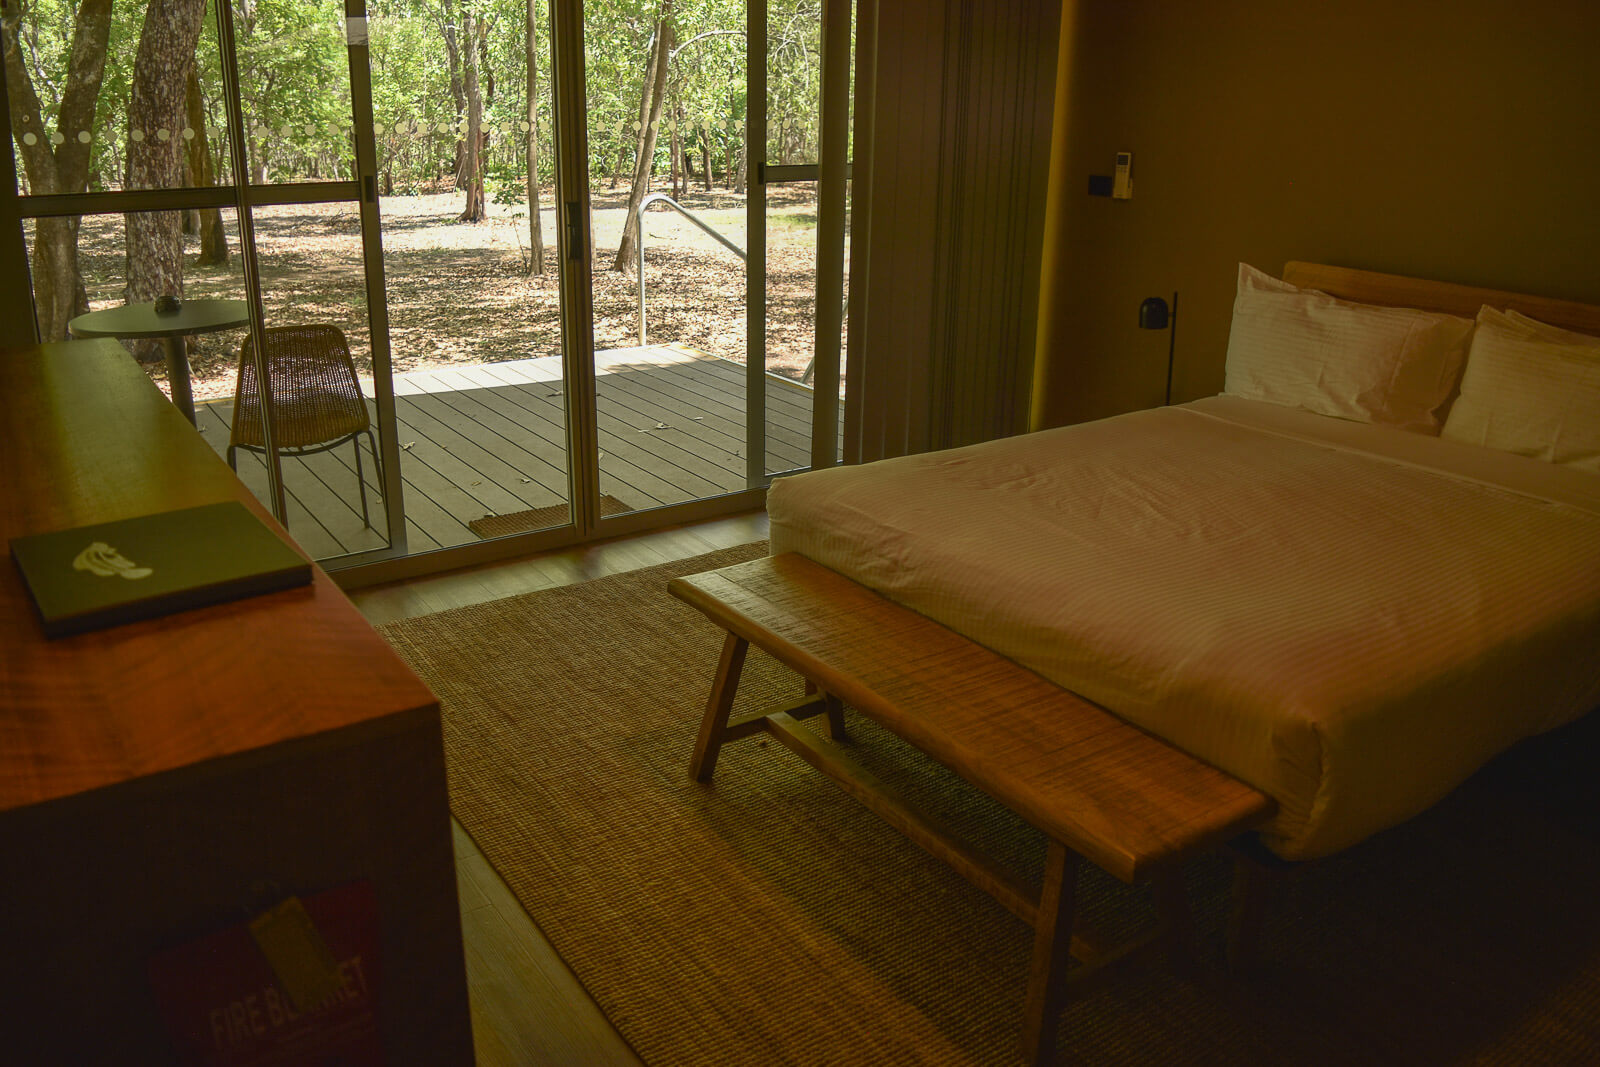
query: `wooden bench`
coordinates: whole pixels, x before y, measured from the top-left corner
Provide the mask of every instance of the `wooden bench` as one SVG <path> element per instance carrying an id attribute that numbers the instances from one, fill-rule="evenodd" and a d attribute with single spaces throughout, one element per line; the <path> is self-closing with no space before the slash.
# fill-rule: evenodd
<path id="1" fill-rule="evenodd" d="M 1036 929 L 1021 1044 L 1027 1062 L 1053 1060 L 1057 1016 L 1070 990 L 1137 952 L 1161 944 L 1181 960 L 1188 944 L 1188 909 L 1179 866 L 1185 859 L 1263 822 L 1275 811 L 1273 800 L 982 646 L 806 558 L 790 553 L 670 581 L 668 590 L 728 631 L 689 768 L 695 780 L 710 780 L 722 744 L 762 732 L 777 738 L 922 847 L 948 864 Z M 851 706 L 946 766 L 1045 833 L 1048 851 L 1042 887 L 1035 891 L 910 806 L 798 720 L 824 715 L 830 736 L 843 741 L 843 705 Z M 1131 943 L 1106 949 L 1084 930 L 1074 937 L 1074 890 L 1080 856 L 1129 884 L 1148 878 L 1154 885 L 1159 920 L 1154 930 Z M 806 697 L 737 723 L 728 720 L 748 646 L 754 643 L 806 680 Z M 1069 971 L 1069 955 L 1082 964 Z"/>

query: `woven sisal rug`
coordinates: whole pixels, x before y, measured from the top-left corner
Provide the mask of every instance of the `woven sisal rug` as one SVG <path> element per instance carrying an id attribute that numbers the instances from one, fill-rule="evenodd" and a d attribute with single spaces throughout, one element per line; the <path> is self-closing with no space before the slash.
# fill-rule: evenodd
<path id="1" fill-rule="evenodd" d="M 745 741 L 724 748 L 712 786 L 690 783 L 686 766 L 721 634 L 663 591 L 667 577 L 739 562 L 765 550 L 755 546 L 392 624 L 383 632 L 443 699 L 452 809 L 625 1038 L 649 1064 L 968 1064 L 1009 1062 L 1017 1039 L 1031 933 L 1022 923 L 903 839 L 776 743 Z M 1600 934 L 1592 920 L 1600 879 L 1593 785 L 1567 797 L 1549 783 L 1592 780 L 1596 730 L 1588 727 L 1480 776 L 1431 812 L 1343 854 L 1300 868 L 1277 889 L 1264 936 L 1262 974 L 1246 981 L 1221 972 L 1228 866 L 1218 857 L 1190 868 L 1202 974 L 1186 980 L 1151 958 L 1069 1008 L 1062 1019 L 1062 1062 L 1131 1064 L 1600 1063 Z M 1043 848 L 1033 831 L 912 751 L 851 715 L 854 754 L 1024 872 L 1037 872 Z M 1113 933 L 1141 926 L 1154 914 L 1145 894 L 1088 870 L 1079 889 L 1087 914 Z M 744 708 L 800 693 L 798 681 L 753 649 L 740 696 Z"/>

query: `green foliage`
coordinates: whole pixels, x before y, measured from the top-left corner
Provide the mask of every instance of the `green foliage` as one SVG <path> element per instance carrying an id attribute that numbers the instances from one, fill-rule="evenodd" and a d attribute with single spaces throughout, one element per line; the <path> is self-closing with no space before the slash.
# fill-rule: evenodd
<path id="1" fill-rule="evenodd" d="M 144 14 L 143 4 L 114 4 L 99 106 L 91 134 L 94 146 L 91 157 L 91 189 L 101 189 L 120 183 L 122 151 L 126 136 L 126 112 L 132 65 Z M 41 103 L 44 128 L 52 133 L 56 129 L 75 28 L 76 0 L 34 0 L 19 5 L 17 28 L 24 64 Z M 65 136 L 75 136 L 78 131 L 65 131 Z"/>
<path id="2" fill-rule="evenodd" d="M 306 178 L 347 179 L 354 177 L 349 79 L 344 38 L 343 4 L 337 0 L 257 0 L 244 3 L 236 18 L 241 96 L 252 165 L 267 181 L 289 181 Z"/>
<path id="3" fill-rule="evenodd" d="M 373 109 L 379 169 L 392 175 L 398 192 L 418 192 L 422 184 L 453 165 L 454 136 L 442 134 L 436 128 L 442 124 L 452 131 L 457 120 L 451 100 L 449 70 L 442 45 L 441 16 L 437 4 L 414 0 L 382 0 L 369 6 L 370 45 L 369 60 L 372 73 Z"/>
<path id="4" fill-rule="evenodd" d="M 501 197 L 521 197 L 528 137 L 525 0 L 368 0 L 371 81 L 379 167 L 399 193 L 452 177 L 460 123 L 444 31 L 470 9 L 486 28 L 481 54 L 487 136 L 486 170 Z M 352 174 L 351 97 L 342 0 L 232 0 L 249 155 L 256 180 L 348 179 Z M 747 115 L 745 0 L 676 0 L 673 14 L 676 48 L 668 73 L 667 104 L 656 160 L 658 174 L 666 169 L 672 128 L 689 137 L 698 169 L 703 136 L 710 144 L 719 183 L 738 154 Z M 596 186 L 630 172 L 637 143 L 636 120 L 659 0 L 604 0 L 584 5 L 589 169 Z M 778 164 L 815 161 L 818 125 L 820 0 L 773 0 L 769 5 L 769 158 Z M 114 7 L 104 82 L 94 130 L 93 187 L 119 186 L 127 140 L 127 100 L 146 4 L 120 1 Z M 23 0 L 18 28 L 27 64 L 52 129 L 72 41 L 76 0 Z M 208 9 L 196 62 L 210 142 L 220 180 L 230 180 L 215 6 Z M 541 184 L 553 181 L 554 159 L 548 0 L 535 0 L 538 71 L 534 93 L 539 119 Z"/>
<path id="5" fill-rule="evenodd" d="M 488 169 L 485 176 L 485 195 L 489 202 L 502 205 L 526 204 L 527 198 L 527 191 L 524 168 L 496 163 Z"/>

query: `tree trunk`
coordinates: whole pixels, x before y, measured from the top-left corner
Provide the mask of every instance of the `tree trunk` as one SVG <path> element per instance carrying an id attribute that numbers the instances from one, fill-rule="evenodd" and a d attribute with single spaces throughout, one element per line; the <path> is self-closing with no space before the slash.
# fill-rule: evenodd
<path id="1" fill-rule="evenodd" d="M 649 120 L 651 101 L 651 88 L 654 83 L 653 71 L 656 58 L 655 43 L 658 39 L 661 19 L 658 19 L 651 38 L 651 50 L 646 62 L 646 72 L 642 87 L 637 117 L 633 126 L 634 136 L 631 145 L 625 135 L 619 134 L 617 161 L 611 173 L 608 189 L 615 190 L 620 176 L 629 164 L 628 154 L 630 146 L 636 151 L 644 136 Z"/>
<path id="2" fill-rule="evenodd" d="M 210 188 L 216 184 L 213 164 L 206 131 L 205 114 L 196 70 L 191 64 L 186 91 L 186 117 L 189 129 L 193 131 L 193 138 L 187 142 L 190 171 L 193 186 Z M 196 266 L 219 266 L 228 263 L 229 251 L 221 211 L 217 207 L 197 210 L 201 247 Z"/>
<path id="3" fill-rule="evenodd" d="M 704 157 L 706 164 L 704 176 L 705 192 L 710 193 L 713 187 L 712 161 L 713 156 L 710 137 L 709 126 L 701 126 L 701 139 Z"/>
<path id="4" fill-rule="evenodd" d="M 450 90 L 454 106 L 454 128 L 458 129 L 465 115 L 467 106 L 461 71 L 462 66 L 455 22 L 455 12 L 453 0 L 443 0 L 443 31 L 447 53 L 450 81 Z M 453 170 L 457 189 L 464 189 L 464 172 L 466 161 L 466 148 L 464 140 L 458 135 L 454 145 L 454 155 Z"/>
<path id="5" fill-rule="evenodd" d="M 126 189 L 170 189 L 181 182 L 184 163 L 181 132 L 185 121 L 186 89 L 207 0 L 149 0 L 134 66 L 129 109 L 130 133 Z M 161 295 L 182 296 L 182 250 L 179 211 L 127 213 L 126 217 L 127 301 L 147 302 Z M 160 349 L 156 342 L 143 342 L 137 355 L 147 359 Z"/>
<path id="6" fill-rule="evenodd" d="M 260 185 L 268 184 L 268 164 L 274 142 L 273 138 L 258 139 L 252 132 L 247 135 L 248 148 L 246 156 L 249 161 L 251 184 Z M 245 17 L 246 33 L 242 36 L 246 39 L 256 32 L 256 4 L 251 0 L 244 0 L 241 9 Z M 260 99 L 270 99 L 278 71 L 274 69 L 268 72 L 264 84 L 258 87 Z M 247 123 L 247 127 L 255 124 Z"/>
<path id="7" fill-rule="evenodd" d="M 684 159 L 683 148 L 679 133 L 678 122 L 674 120 L 670 123 L 669 136 L 669 147 L 671 194 L 674 199 L 681 198 L 686 180 L 684 172 L 687 163 Z"/>
<path id="8" fill-rule="evenodd" d="M 664 87 L 672 34 L 671 20 L 673 0 L 661 0 L 654 36 L 654 45 L 641 93 L 641 125 L 638 150 L 622 236 L 612 270 L 627 270 L 636 256 L 639 222 L 637 215 L 641 201 L 647 195 L 664 96 Z"/>
<path id="9" fill-rule="evenodd" d="M 70 319 L 89 310 L 78 261 L 77 246 L 79 218 L 39 218 L 36 222 L 32 269 L 37 323 L 41 340 L 66 340 L 69 336 L 67 325 Z"/>
<path id="10" fill-rule="evenodd" d="M 464 183 L 466 195 L 465 207 L 459 217 L 459 221 L 476 222 L 485 219 L 482 139 L 482 99 L 478 76 L 478 50 L 476 46 L 476 20 L 470 10 L 462 13 L 463 36 L 467 45 L 463 50 L 464 66 L 464 85 L 467 107 L 466 156 L 462 174 L 458 178 L 458 184 Z"/>
<path id="11" fill-rule="evenodd" d="M 622 170 L 627 164 L 627 140 L 619 133 L 619 146 L 615 161 L 609 174 L 607 186 L 608 190 L 615 190 Z"/>
<path id="12" fill-rule="evenodd" d="M 488 41 L 489 21 L 482 17 L 477 20 L 477 31 L 479 78 L 485 105 L 492 107 L 495 99 L 496 82 L 491 53 Z"/>
<path id="13" fill-rule="evenodd" d="M 742 194 L 746 192 L 747 185 L 746 181 L 748 166 L 748 125 L 738 131 L 737 146 L 737 154 L 730 165 L 730 183 L 732 190 L 735 194 Z"/>
<path id="14" fill-rule="evenodd" d="M 112 7 L 111 0 L 82 0 L 77 11 L 64 91 L 57 116 L 57 129 L 64 141 L 53 149 L 43 121 L 43 110 L 20 50 L 20 5 L 8 3 L 0 7 L 4 73 L 16 151 L 32 194 L 83 192 L 87 187 L 92 143 L 81 142 L 77 133 L 92 130 L 106 59 Z M 33 281 L 37 323 L 42 341 L 67 340 L 67 321 L 89 309 L 77 257 L 78 218 L 42 218 L 35 221 Z M 26 144 L 26 134 L 34 134 L 34 144 Z"/>
<path id="15" fill-rule="evenodd" d="M 527 196 L 529 212 L 530 259 L 529 272 L 535 275 L 544 275 L 544 242 L 542 234 L 539 169 L 539 129 L 537 99 L 537 57 L 536 12 L 539 0 L 526 0 L 526 55 L 528 75 L 527 94 L 528 133 L 527 150 Z"/>

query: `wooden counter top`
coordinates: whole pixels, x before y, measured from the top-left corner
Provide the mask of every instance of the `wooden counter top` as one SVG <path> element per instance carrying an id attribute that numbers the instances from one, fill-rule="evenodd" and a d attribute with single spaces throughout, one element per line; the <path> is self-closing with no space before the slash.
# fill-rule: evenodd
<path id="1" fill-rule="evenodd" d="M 312 585 L 62 639 L 46 640 L 19 573 L 9 560 L 0 570 L 0 812 L 363 722 L 378 732 L 400 725 L 396 713 L 436 713 L 437 701 L 318 567 Z M 226 500 L 240 499 L 276 531 L 283 531 L 115 340 L 85 340 L 0 351 L 0 539 Z"/>
<path id="2" fill-rule="evenodd" d="M 0 938 L 15 966 L 0 969 L 0 1001 L 7 1012 L 6 1063 L 176 1063 L 178 1047 L 209 1034 L 230 1057 L 261 1045 L 264 1054 L 343 1055 L 374 1026 L 390 1064 L 470 1063 L 473 1054 L 438 702 L 318 567 L 311 585 L 48 641 L 16 567 L 10 560 L 0 565 L 0 847 L 7 869 Z M 115 340 L 87 340 L 0 351 L 0 543 L 17 536 L 235 499 L 283 532 Z M 202 947 L 289 896 L 311 900 L 336 891 L 365 903 L 328 930 L 365 976 L 353 1025 L 260 1026 L 213 1033 L 205 1020 L 225 1017 L 272 984 L 249 954 L 211 968 Z M 178 950 L 185 963 L 165 964 L 159 993 L 151 969 Z"/>

